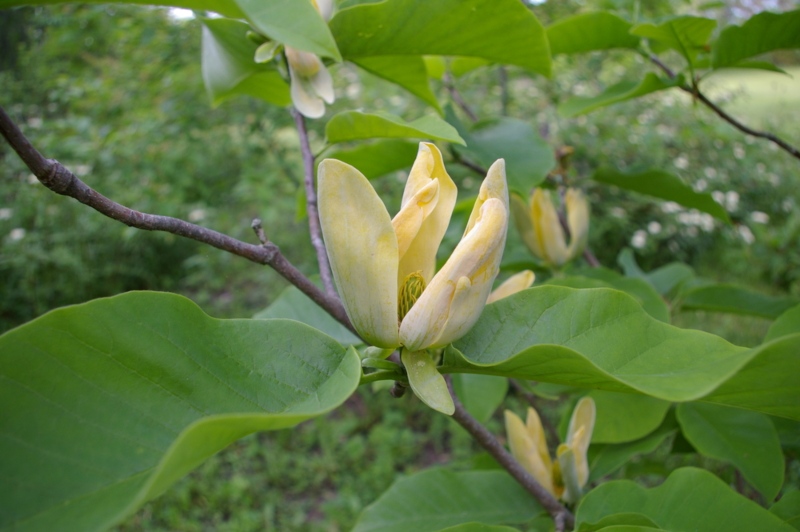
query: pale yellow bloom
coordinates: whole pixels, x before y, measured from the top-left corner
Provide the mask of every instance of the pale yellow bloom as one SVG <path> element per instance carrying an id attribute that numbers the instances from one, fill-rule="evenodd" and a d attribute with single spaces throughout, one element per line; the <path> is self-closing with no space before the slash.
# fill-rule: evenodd
<path id="1" fill-rule="evenodd" d="M 319 118 L 325 114 L 325 103 L 332 104 L 335 98 L 332 77 L 321 59 L 313 53 L 302 51 L 286 46 L 285 51 L 290 77 L 290 92 L 293 104 L 302 115 L 311 118 Z M 333 8 L 333 0 L 312 0 L 312 2 L 326 21 L 330 18 Z"/>
<path id="2" fill-rule="evenodd" d="M 575 189 L 568 189 L 565 195 L 565 202 L 568 226 L 571 237 L 567 245 L 565 234 L 549 192 L 538 187 L 531 196 L 529 206 L 517 195 L 512 196 L 512 210 L 516 226 L 524 242 L 533 254 L 552 267 L 559 267 L 583 253 L 588 241 L 589 217 L 589 205 L 582 193 Z"/>
<path id="3" fill-rule="evenodd" d="M 371 184 L 357 169 L 340 161 L 327 159 L 320 163 L 318 174 L 320 220 L 334 278 L 347 313 L 357 331 L 369 344 L 386 348 L 404 346 L 411 351 L 444 346 L 463 336 L 480 316 L 498 271 L 505 242 L 508 220 L 508 198 L 504 160 L 499 160 L 492 165 L 483 183 L 462 239 L 439 272 L 435 272 L 436 253 L 447 228 L 456 202 L 457 189 L 444 167 L 441 154 L 434 144 L 421 143 L 417 157 L 409 175 L 399 213 L 392 219 Z"/>
<path id="4" fill-rule="evenodd" d="M 529 288 L 533 283 L 535 279 L 535 275 L 533 271 L 529 270 L 523 270 L 507 279 L 491 293 L 487 301 L 487 304 L 492 303 L 498 300 L 512 295 L 522 290 Z"/>
<path id="5" fill-rule="evenodd" d="M 558 461 L 551 460 L 548 450 L 541 421 L 535 409 L 529 407 L 526 425 L 515 413 L 505 410 L 506 430 L 510 449 L 513 456 L 540 484 L 556 497 L 568 502 L 578 502 L 582 493 L 582 489 L 588 481 L 589 473 L 587 453 L 595 423 L 596 409 L 593 399 L 584 396 L 577 404 L 570 420 L 566 442 L 559 445 L 556 455 Z"/>

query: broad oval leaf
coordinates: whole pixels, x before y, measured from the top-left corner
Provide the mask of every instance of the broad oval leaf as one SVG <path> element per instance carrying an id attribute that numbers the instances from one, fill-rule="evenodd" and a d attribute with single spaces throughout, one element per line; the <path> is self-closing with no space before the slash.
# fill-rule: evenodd
<path id="1" fill-rule="evenodd" d="M 542 511 L 537 502 L 506 472 L 496 470 L 455 472 L 444 469 L 431 469 L 398 480 L 373 503 L 364 509 L 358 519 L 353 532 L 369 532 L 373 531 L 390 532 L 425 532 L 476 521 L 487 524 L 522 523 L 529 520 Z"/>
<path id="2" fill-rule="evenodd" d="M 739 63 L 752 57 L 776 50 L 800 48 L 800 10 L 796 10 L 780 14 L 766 12 L 760 13 L 750 18 L 741 26 L 733 26 L 726 28 L 712 45 L 712 55 L 711 64 L 714 69 L 734 66 L 740 67 Z"/>
<path id="3" fill-rule="evenodd" d="M 355 390 L 361 374 L 357 354 L 308 326 L 287 320 L 217 320 L 205 315 L 192 301 L 174 294 L 135 292 L 57 310 L 0 336 L 0 409 L 3 413 L 0 447 L 0 529 L 99 531 L 115 524 L 212 455 L 242 436 L 256 431 L 286 428 L 337 407 Z"/>
<path id="4" fill-rule="evenodd" d="M 388 0 L 378 3 L 369 3 L 343 9 L 331 20 L 330 25 L 343 56 L 349 60 L 370 56 L 415 55 L 442 55 L 480 57 L 496 63 L 517 65 L 547 76 L 551 73 L 551 61 L 549 48 L 543 27 L 532 13 L 519 0 L 438 0 L 434 2 L 420 2 L 416 0 Z"/>
<path id="5" fill-rule="evenodd" d="M 327 24 L 315 7 L 313 3 L 307 0 L 234 0 L 248 20 L 260 33 L 274 40 L 297 49 L 311 52 L 319 56 L 329 57 L 338 61 L 343 60 Z"/>
<path id="6" fill-rule="evenodd" d="M 519 529 L 500 525 L 489 525 L 477 522 L 472 522 L 441 529 L 438 532 L 518 532 Z"/>
<path id="7" fill-rule="evenodd" d="M 326 133 L 327 141 L 332 144 L 348 141 L 378 138 L 411 138 L 441 140 L 454 143 L 465 144 L 463 140 L 452 126 L 437 116 L 429 115 L 407 123 L 400 117 L 386 113 L 365 113 L 358 111 L 344 111 L 333 116 L 326 126 Z"/>
<path id="8" fill-rule="evenodd" d="M 571 54 L 618 48 L 637 49 L 641 40 L 636 36 L 629 33 L 632 24 L 612 13 L 604 11 L 579 14 L 561 19 L 546 28 L 546 33 L 549 41 L 552 54 Z"/>
<path id="9" fill-rule="evenodd" d="M 194 10 L 202 12 L 208 11 L 215 12 L 228 17 L 241 18 L 245 16 L 234 0 L 85 0 L 80 3 L 96 4 L 100 3 L 105 4 L 119 3 L 140 5 L 174 7 Z M 0 0 L 0 9 L 26 5 L 46 5 L 72 2 L 72 0 Z"/>
<path id="10" fill-rule="evenodd" d="M 367 71 L 404 88 L 418 98 L 432 106 L 442 115 L 443 111 L 429 84 L 428 72 L 421 56 L 371 56 L 351 60 L 356 64 Z"/>
<path id="11" fill-rule="evenodd" d="M 238 95 L 249 95 L 263 100 L 275 105 L 284 106 L 291 103 L 289 88 L 273 65 L 256 64 L 253 57 L 258 46 L 244 36 L 249 29 L 247 24 L 229 19 L 204 19 L 202 31 L 202 71 L 205 87 L 213 105 L 217 105 L 226 99 Z"/>
<path id="12" fill-rule="evenodd" d="M 415 160 L 419 147 L 419 143 L 402 140 L 389 139 L 367 144 L 359 144 L 352 148 L 346 148 L 336 149 L 325 154 L 326 158 L 336 159 L 347 163 L 355 167 L 369 179 L 377 178 L 389 173 L 410 168 Z"/>
<path id="13" fill-rule="evenodd" d="M 593 174 L 592 179 L 595 181 L 673 202 L 707 213 L 725 222 L 731 222 L 724 208 L 712 198 L 711 194 L 695 192 L 692 187 L 682 182 L 677 176 L 661 170 L 651 169 L 643 172 L 631 173 L 625 173 L 609 168 L 600 168 Z"/>
<path id="14" fill-rule="evenodd" d="M 791 334 L 800 333 L 800 304 L 787 310 L 779 316 L 770 327 L 764 341 L 767 342 Z"/>
<path id="15" fill-rule="evenodd" d="M 774 319 L 798 304 L 798 299 L 786 296 L 771 296 L 757 292 L 741 286 L 730 284 L 710 284 L 689 289 L 681 294 L 681 310 L 700 310 L 748 315 Z"/>
<path id="16" fill-rule="evenodd" d="M 675 50 L 679 53 L 693 66 L 698 54 L 707 50 L 709 40 L 716 26 L 716 21 L 708 18 L 689 16 L 678 16 L 665 21 L 657 25 L 649 23 L 639 24 L 630 30 L 631 34 L 647 38 L 651 41 L 651 45 L 657 53 L 663 47 Z"/>
<path id="17" fill-rule="evenodd" d="M 759 413 L 716 405 L 697 403 L 688 403 L 677 406 L 677 417 L 684 436 L 701 454 L 728 462 L 735 466 L 756 489 L 763 494 L 766 500 L 774 500 L 783 483 L 784 477 L 784 458 L 777 432 L 768 417 Z"/>
<path id="18" fill-rule="evenodd" d="M 681 76 L 671 79 L 661 78 L 653 73 L 647 73 L 641 81 L 623 81 L 608 88 L 598 95 L 593 97 L 572 97 L 558 106 L 558 112 L 564 117 L 573 117 L 587 113 L 606 106 L 640 97 L 655 92 L 679 86 L 683 81 Z"/>
<path id="19" fill-rule="evenodd" d="M 692 530 L 698 532 L 751 532 L 757 530 L 780 532 L 792 532 L 794 529 L 754 502 L 731 490 L 726 484 L 709 472 L 699 469 L 687 467 L 672 472 L 665 482 L 657 487 L 648 489 L 628 480 L 613 481 L 600 485 L 585 496 L 576 511 L 576 528 L 580 531 L 585 524 L 596 523 L 609 516 L 620 513 L 639 513 L 653 521 L 661 530 Z"/>
<path id="20" fill-rule="evenodd" d="M 593 390 L 587 395 L 595 401 L 596 409 L 596 418 L 591 443 L 623 443 L 639 439 L 649 434 L 661 425 L 670 407 L 669 402 L 654 398 L 640 395 L 616 393 L 598 390 Z"/>
<path id="21" fill-rule="evenodd" d="M 523 291 L 487 306 L 471 332 L 455 343 L 456 350 L 449 350 L 441 371 L 490 374 L 613 391 L 638 392 L 669 401 L 705 400 L 800 420 L 800 382 L 795 377 L 800 367 L 800 335 L 791 335 L 752 349 L 737 347 L 718 337 L 701 331 L 680 329 L 651 318 L 633 298 L 621 292 L 602 288 L 580 290 L 543 285 Z"/>

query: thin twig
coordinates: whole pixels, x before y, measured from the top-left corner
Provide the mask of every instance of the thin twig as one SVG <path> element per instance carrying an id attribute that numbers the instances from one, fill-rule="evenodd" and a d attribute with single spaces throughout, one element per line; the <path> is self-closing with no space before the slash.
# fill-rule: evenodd
<path id="1" fill-rule="evenodd" d="M 444 84 L 454 103 L 456 103 L 469 118 L 471 121 L 476 122 L 478 118 L 474 111 L 469 106 L 455 87 L 453 77 L 448 71 L 443 77 Z"/>
<path id="2" fill-rule="evenodd" d="M 570 529 L 574 526 L 574 517 L 567 508 L 560 504 L 551 493 L 538 483 L 534 477 L 527 472 L 500 443 L 493 434 L 468 413 L 456 395 L 453 389 L 451 379 L 446 378 L 455 407 L 455 411 L 452 417 L 459 424 L 525 489 L 541 504 L 554 520 L 557 525 L 561 523 Z"/>
<path id="3" fill-rule="evenodd" d="M 691 86 L 684 84 L 677 86 L 698 100 L 724 120 L 743 133 L 770 141 L 794 157 L 800 160 L 800 150 L 772 133 L 756 130 L 740 122 L 718 106 L 713 102 L 695 86 Z M 655 55 L 648 55 L 649 60 L 663 71 L 666 75 L 672 79 L 676 77 L 675 73 Z"/>
<path id="4" fill-rule="evenodd" d="M 304 166 L 304 184 L 306 196 L 307 214 L 312 245 L 315 248 L 323 287 L 329 296 L 337 297 L 332 278 L 331 270 L 324 242 L 322 236 L 318 211 L 317 196 L 314 181 L 314 156 L 311 150 L 307 131 L 303 115 L 293 107 L 291 111 L 294 118 L 299 135 Z"/>
<path id="5" fill-rule="evenodd" d="M 508 116 L 508 108 L 510 100 L 508 85 L 508 76 L 506 68 L 503 64 L 498 67 L 498 78 L 501 95 L 501 116 Z"/>
<path id="6" fill-rule="evenodd" d="M 195 240 L 242 257 L 256 263 L 270 266 L 355 334 L 357 333 L 350 322 L 340 301 L 322 291 L 286 259 L 274 243 L 267 241 L 259 245 L 250 244 L 221 233 L 175 218 L 136 211 L 111 200 L 91 188 L 56 160 L 48 159 L 38 152 L 4 110 L 0 106 L 0 131 L 10 145 L 42 184 L 56 193 L 73 198 L 108 217 L 138 229 L 167 232 Z"/>

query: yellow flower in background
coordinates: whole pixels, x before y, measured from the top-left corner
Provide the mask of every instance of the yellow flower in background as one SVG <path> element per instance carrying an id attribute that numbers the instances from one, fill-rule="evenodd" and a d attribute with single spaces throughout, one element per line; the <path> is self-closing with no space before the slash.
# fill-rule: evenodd
<path id="1" fill-rule="evenodd" d="M 487 301 L 487 304 L 492 303 L 500 299 L 510 296 L 531 286 L 535 280 L 535 275 L 533 271 L 529 270 L 524 270 L 510 277 L 495 289 L 490 295 Z"/>
<path id="2" fill-rule="evenodd" d="M 548 450 L 543 427 L 539 416 L 535 409 L 529 407 L 526 423 L 522 422 L 521 418 L 509 410 L 505 410 L 505 419 L 508 442 L 512 455 L 541 485 L 557 498 L 573 503 L 578 501 L 589 478 L 589 471 L 587 453 L 596 417 L 596 408 L 593 399 L 584 396 L 577 404 L 570 420 L 566 442 L 558 446 L 556 461 L 551 460 Z"/>
<path id="3" fill-rule="evenodd" d="M 534 255 L 552 267 L 559 267 L 580 255 L 585 248 L 588 241 L 589 219 L 589 205 L 583 194 L 578 190 L 570 188 L 565 195 L 567 222 L 570 234 L 570 244 L 566 244 L 566 237 L 549 192 L 538 187 L 531 196 L 529 206 L 517 195 L 512 196 L 512 210 L 516 226 L 525 244 Z"/>
<path id="4" fill-rule="evenodd" d="M 404 346 L 411 351 L 444 346 L 466 334 L 481 314 L 498 271 L 506 236 L 509 212 L 504 160 L 500 159 L 492 165 L 482 185 L 463 237 L 440 271 L 435 272 L 436 253 L 448 226 L 457 196 L 456 186 L 445 170 L 441 154 L 434 144 L 420 143 L 419 151 L 407 181 L 399 213 L 392 219 L 369 181 L 355 168 L 338 160 L 326 159 L 320 163 L 318 174 L 320 220 L 334 278 L 349 318 L 360 335 L 371 345 L 386 348 Z"/>
<path id="5" fill-rule="evenodd" d="M 332 77 L 324 64 L 318 56 L 312 53 L 297 50 L 286 45 L 285 52 L 289 70 L 292 102 L 300 113 L 309 118 L 319 118 L 325 114 L 325 103 L 332 104 L 335 98 Z M 333 0 L 311 0 L 326 22 L 330 19 L 333 9 Z"/>

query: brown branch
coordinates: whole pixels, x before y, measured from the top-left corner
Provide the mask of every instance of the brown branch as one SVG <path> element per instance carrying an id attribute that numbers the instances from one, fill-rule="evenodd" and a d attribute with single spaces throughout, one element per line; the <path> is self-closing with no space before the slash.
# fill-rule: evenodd
<path id="1" fill-rule="evenodd" d="M 212 230 L 175 218 L 138 212 L 111 200 L 91 188 L 56 160 L 47 159 L 36 150 L 5 111 L 0 106 L 0 131 L 8 143 L 42 184 L 56 193 L 73 198 L 106 216 L 135 228 L 152 231 L 163 231 L 195 240 L 239 256 L 256 263 L 270 266 L 350 330 L 357 334 L 349 320 L 340 301 L 322 291 L 285 258 L 275 244 L 267 241 L 261 245 L 253 245 Z"/>
<path id="2" fill-rule="evenodd" d="M 306 196 L 307 214 L 312 245 L 316 251 L 321 280 L 327 294 L 332 297 L 337 297 L 332 278 L 331 270 L 324 242 L 322 236 L 318 211 L 317 197 L 314 180 L 314 156 L 311 150 L 304 118 L 302 114 L 294 108 L 291 109 L 299 135 L 304 166 L 304 184 Z"/>
<path id="3" fill-rule="evenodd" d="M 770 141 L 794 157 L 800 160 L 800 149 L 791 145 L 776 135 L 768 132 L 756 130 L 742 123 L 733 117 L 713 102 L 704 94 L 699 89 L 696 85 L 692 86 L 682 84 L 677 87 L 691 95 L 710 109 L 721 118 L 743 133 Z M 666 75 L 672 79 L 676 77 L 675 73 L 655 55 L 649 55 L 649 60 L 663 71 Z"/>
<path id="4" fill-rule="evenodd" d="M 471 121 L 476 122 L 478 118 L 474 111 L 469 106 L 455 87 L 453 77 L 448 71 L 443 77 L 444 84 L 453 102 L 457 104 L 468 117 Z"/>
<path id="5" fill-rule="evenodd" d="M 560 504 L 555 497 L 540 484 L 514 458 L 500 443 L 493 434 L 468 413 L 458 398 L 452 386 L 451 379 L 445 376 L 455 405 L 455 411 L 452 417 L 459 424 L 525 489 L 541 504 L 554 520 L 556 524 L 556 530 L 564 530 L 564 525 L 571 530 L 574 525 L 574 517 L 567 508 Z"/>

